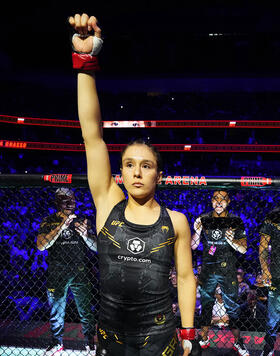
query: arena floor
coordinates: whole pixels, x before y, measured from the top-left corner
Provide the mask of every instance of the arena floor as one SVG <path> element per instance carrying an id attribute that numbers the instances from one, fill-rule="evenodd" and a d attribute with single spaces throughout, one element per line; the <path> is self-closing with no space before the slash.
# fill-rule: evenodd
<path id="1" fill-rule="evenodd" d="M 34 321 L 36 322 L 23 322 L 3 320 L 0 323 L 0 356 L 31 356 L 36 355 L 41 356 L 46 347 L 50 343 L 51 337 L 48 322 Z M 203 356 L 214 356 L 218 355 L 237 356 L 236 352 L 231 348 L 234 340 L 232 334 L 229 330 L 211 329 L 209 335 L 211 342 L 211 347 L 207 350 L 203 352 Z M 79 356 L 86 355 L 84 348 L 84 341 L 80 323 L 65 323 L 64 344 L 65 350 L 62 356 Z M 241 331 L 241 335 L 246 345 L 250 352 L 250 356 L 259 356 L 263 350 L 264 344 L 264 338 L 265 334 L 263 332 Z M 280 346 L 280 339 L 278 335 L 276 346 L 276 351 L 275 355 L 280 355 L 279 344 Z"/>
<path id="2" fill-rule="evenodd" d="M 1 346 L 0 349 L 0 355 L 3 356 L 38 356 L 43 354 L 44 350 L 45 349 L 33 348 L 29 348 L 11 347 L 7 347 Z M 65 350 L 62 354 L 62 356 L 82 356 L 86 355 L 86 351 L 76 350 Z"/>
<path id="3" fill-rule="evenodd" d="M 28 348 L 14 347 L 10 347 L 0 346 L 0 355 L 3 356 L 39 356 L 43 354 L 44 349 L 36 348 Z M 236 352 L 232 350 L 219 349 L 212 347 L 206 351 L 203 351 L 202 356 L 237 356 Z M 62 354 L 62 356 L 81 356 L 86 355 L 86 351 L 76 350 L 70 350 L 66 349 Z M 258 350 L 250 350 L 250 356 L 259 356 L 262 352 Z M 276 352 L 275 355 L 276 356 L 280 355 L 279 352 Z"/>

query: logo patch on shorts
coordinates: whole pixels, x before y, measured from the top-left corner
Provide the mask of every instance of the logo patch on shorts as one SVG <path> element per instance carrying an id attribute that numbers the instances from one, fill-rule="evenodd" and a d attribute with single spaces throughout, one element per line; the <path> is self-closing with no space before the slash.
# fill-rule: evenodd
<path id="1" fill-rule="evenodd" d="M 175 354 L 174 353 L 176 349 L 178 341 L 177 340 L 176 336 L 174 336 L 167 347 L 166 348 L 162 354 L 162 356 L 169 356 L 167 355 L 171 356 Z"/>
<path id="2" fill-rule="evenodd" d="M 154 320 L 157 325 L 161 325 L 165 323 L 166 319 L 165 315 L 163 314 L 158 314 L 154 319 Z"/>

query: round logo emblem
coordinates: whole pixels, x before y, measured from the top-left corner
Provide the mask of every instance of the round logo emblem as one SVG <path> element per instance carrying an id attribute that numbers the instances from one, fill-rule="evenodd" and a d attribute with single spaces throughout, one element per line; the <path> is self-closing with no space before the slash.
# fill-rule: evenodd
<path id="1" fill-rule="evenodd" d="M 154 319 L 156 324 L 159 325 L 161 325 L 165 323 L 166 319 L 166 318 L 164 314 L 158 314 Z"/>
<path id="2" fill-rule="evenodd" d="M 127 247 L 128 250 L 134 254 L 138 254 L 144 251 L 145 247 L 145 242 L 139 238 L 138 237 L 128 240 Z"/>
<path id="3" fill-rule="evenodd" d="M 214 230 L 212 232 L 212 237 L 214 240 L 218 240 L 222 238 L 222 231 L 218 229 Z"/>
<path id="4" fill-rule="evenodd" d="M 65 239 L 70 239 L 73 235 L 73 231 L 69 229 L 66 229 L 62 231 L 62 237 Z"/>

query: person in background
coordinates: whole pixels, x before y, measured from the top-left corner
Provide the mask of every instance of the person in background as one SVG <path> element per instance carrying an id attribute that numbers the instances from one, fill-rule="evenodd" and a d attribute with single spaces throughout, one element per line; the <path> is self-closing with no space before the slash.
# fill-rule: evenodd
<path id="1" fill-rule="evenodd" d="M 63 337 L 66 302 L 68 289 L 70 288 L 74 297 L 82 325 L 82 329 L 85 339 L 85 347 L 88 355 L 95 355 L 94 335 L 95 335 L 95 319 L 91 309 L 91 284 L 89 278 L 89 272 L 87 262 L 88 259 L 87 254 L 88 250 L 96 251 L 96 238 L 90 226 L 89 221 L 85 216 L 77 216 L 75 213 L 76 202 L 74 192 L 67 188 L 58 188 L 55 193 L 55 200 L 57 208 L 57 212 L 43 219 L 38 233 L 37 242 L 37 246 L 40 251 L 48 250 L 47 291 L 48 300 L 50 307 L 50 325 L 52 337 L 52 342 L 47 348 L 43 355 L 46 356 L 58 356 L 62 354 L 63 348 Z"/>
<path id="2" fill-rule="evenodd" d="M 263 277 L 262 273 L 258 273 L 256 277 L 255 283 L 253 285 L 251 289 L 256 291 L 257 300 L 261 302 L 267 307 L 268 297 L 269 288 L 268 286 L 264 284 Z"/>
<path id="3" fill-rule="evenodd" d="M 237 270 L 238 291 L 238 303 L 240 304 L 244 303 L 247 299 L 248 294 L 250 290 L 250 289 L 249 285 L 245 282 L 244 277 L 244 272 L 239 270 Z"/>
<path id="4" fill-rule="evenodd" d="M 263 284 L 269 287 L 267 313 L 266 332 L 264 349 L 261 356 L 274 356 L 274 346 L 277 334 L 280 324 L 280 261 L 279 257 L 280 249 L 280 208 L 276 208 L 267 215 L 259 230 L 260 234 L 259 255 L 260 264 L 262 269 L 262 276 Z"/>
<path id="5" fill-rule="evenodd" d="M 173 268 L 171 271 L 170 276 L 171 284 L 172 284 L 171 288 L 172 302 L 173 300 L 172 307 L 172 308 L 176 318 L 176 324 L 178 328 L 180 327 L 181 323 L 181 319 L 178 301 L 177 282 L 177 274 L 175 269 Z"/>
<path id="6" fill-rule="evenodd" d="M 247 301 L 240 306 L 240 323 L 242 328 L 243 326 L 243 329 L 257 331 L 263 331 L 264 329 L 263 327 L 265 323 L 267 311 L 266 312 L 266 307 L 257 299 L 257 295 L 255 290 L 251 290 L 248 294 L 247 297 Z"/>
<path id="7" fill-rule="evenodd" d="M 201 320 L 201 339 L 199 342 L 203 349 L 210 347 L 210 340 L 208 336 L 209 329 L 211 325 L 212 313 L 215 300 L 215 291 L 218 284 L 220 286 L 223 296 L 224 305 L 229 318 L 229 326 L 234 336 L 234 343 L 233 348 L 238 352 L 239 356 L 249 356 L 249 353 L 240 336 L 240 331 L 237 326 L 239 310 L 238 297 L 238 289 L 236 272 L 236 251 L 245 255 L 247 248 L 247 240 L 244 225 L 241 218 L 229 212 L 228 207 L 230 200 L 228 193 L 225 191 L 215 191 L 211 200 L 213 210 L 198 217 L 194 223 L 194 233 L 192 236 L 191 246 L 193 250 L 197 249 L 201 241 L 203 248 L 202 269 L 199 278 L 200 290 L 202 309 L 200 318 Z"/>
<path id="8" fill-rule="evenodd" d="M 215 294 L 216 301 L 213 307 L 212 314 L 212 319 L 211 324 L 220 328 L 229 326 L 229 317 L 227 314 L 225 306 L 223 301 L 222 292 L 220 286 L 217 286 Z"/>

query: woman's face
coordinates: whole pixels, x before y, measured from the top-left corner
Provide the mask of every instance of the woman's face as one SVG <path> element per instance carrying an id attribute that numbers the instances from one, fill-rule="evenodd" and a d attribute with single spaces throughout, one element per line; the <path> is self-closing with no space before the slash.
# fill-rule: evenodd
<path id="1" fill-rule="evenodd" d="M 157 184 L 161 182 L 162 172 L 157 172 L 157 163 L 155 155 L 149 147 L 143 144 L 135 144 L 128 147 L 124 153 L 122 159 L 122 174 L 124 185 L 128 193 L 135 198 L 142 199 L 150 196 L 154 194 Z"/>

